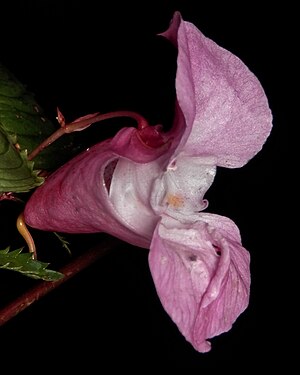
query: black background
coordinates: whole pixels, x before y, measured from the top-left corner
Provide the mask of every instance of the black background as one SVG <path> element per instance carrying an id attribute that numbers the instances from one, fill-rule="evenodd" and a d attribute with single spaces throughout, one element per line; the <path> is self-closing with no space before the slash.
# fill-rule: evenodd
<path id="1" fill-rule="evenodd" d="M 291 116 L 295 68 L 292 38 L 294 34 L 293 17 L 295 10 L 281 5 L 264 8 L 253 3 L 239 6 L 189 1 L 109 2 L 78 1 L 12 1 L 0 7 L 1 23 L 0 60 L 34 93 L 50 118 L 54 119 L 57 105 L 68 120 L 90 113 L 124 109 L 140 112 L 152 123 L 163 123 L 167 128 L 172 120 L 176 55 L 170 45 L 155 35 L 166 29 L 174 11 L 180 10 L 184 19 L 193 23 L 206 35 L 241 58 L 260 80 L 268 96 L 274 119 L 274 127 L 262 151 L 243 168 L 235 170 L 220 169 L 207 197 L 210 202 L 208 211 L 228 216 L 239 226 L 244 246 L 250 251 L 252 278 L 250 306 L 238 319 L 231 330 L 213 339 L 211 353 L 199 354 L 185 340 L 162 308 L 154 288 L 148 267 L 148 251 L 125 244 L 38 301 L 0 328 L 1 365 L 16 366 L 17 362 L 11 362 L 12 358 L 22 357 L 23 370 L 34 369 L 37 358 L 45 369 L 85 369 L 86 373 L 101 373 L 113 369 L 170 369 L 186 370 L 223 369 L 242 370 L 251 366 L 257 368 L 290 364 L 289 347 L 290 334 L 294 333 L 284 315 L 295 307 L 288 294 L 292 283 L 290 270 L 293 253 L 288 234 L 289 218 L 294 205 L 290 186 L 294 184 L 288 144 L 295 119 Z M 27 288 L 28 281 L 21 277 L 2 270 L 0 291 L 3 295 L 1 306 Z M 82 142 L 95 142 L 115 133 L 124 122 L 112 122 L 110 129 L 102 123 L 82 134 Z M 5 203 L 0 206 L 1 228 L 1 245 L 8 241 L 8 231 L 15 209 Z M 92 238 L 76 237 L 75 242 L 84 250 L 91 242 L 103 239 L 101 234 Z"/>

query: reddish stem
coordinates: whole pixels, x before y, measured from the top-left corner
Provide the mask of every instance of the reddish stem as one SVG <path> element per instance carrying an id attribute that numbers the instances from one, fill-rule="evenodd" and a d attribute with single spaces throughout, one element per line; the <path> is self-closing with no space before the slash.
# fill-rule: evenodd
<path id="1" fill-rule="evenodd" d="M 91 249 L 75 259 L 60 270 L 60 272 L 64 274 L 64 277 L 59 280 L 54 282 L 46 281 L 41 282 L 36 286 L 30 289 L 5 307 L 0 312 L 0 326 L 3 325 L 28 307 L 33 303 L 57 287 L 71 278 L 103 256 L 110 250 L 119 246 L 122 242 L 112 237 L 112 238 L 107 239 L 102 243 L 92 248 Z"/>
<path id="2" fill-rule="evenodd" d="M 76 131 L 82 130 L 87 127 L 96 122 L 99 122 L 108 119 L 119 117 L 129 117 L 134 119 L 137 121 L 138 129 L 143 129 L 149 125 L 146 119 L 138 113 L 130 111 L 114 111 L 116 112 L 111 112 L 104 114 L 97 114 L 92 117 L 84 118 L 78 121 L 76 120 L 67 125 L 62 126 L 47 138 L 28 155 L 28 160 L 31 160 L 38 155 L 41 151 L 47 147 L 63 135 L 69 133 Z"/>

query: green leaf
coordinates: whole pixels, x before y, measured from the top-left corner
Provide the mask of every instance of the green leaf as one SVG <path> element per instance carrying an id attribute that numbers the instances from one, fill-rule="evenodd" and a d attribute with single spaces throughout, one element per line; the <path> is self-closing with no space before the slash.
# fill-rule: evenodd
<path id="1" fill-rule="evenodd" d="M 32 259 L 32 253 L 22 253 L 22 249 L 12 250 L 14 251 L 9 251 L 9 247 L 3 250 L 0 250 L 0 268 L 15 271 L 23 274 L 31 278 L 37 279 L 41 279 L 47 281 L 56 281 L 65 276 L 61 273 L 53 270 L 47 269 L 49 263 L 47 263 Z"/>
<path id="2" fill-rule="evenodd" d="M 0 63 L 0 192 L 25 192 L 41 184 L 44 180 L 36 176 L 39 170 L 53 170 L 62 164 L 75 153 L 75 147 L 72 142 L 73 138 L 72 136 L 63 137 L 55 142 L 34 158 L 34 163 L 27 161 L 27 155 L 33 150 L 46 138 L 57 130 L 60 125 L 54 125 L 44 114 L 41 108 L 37 103 L 33 94 L 27 91 L 25 86 L 17 80 L 15 76 Z"/>
<path id="3" fill-rule="evenodd" d="M 44 179 L 36 174 L 39 172 L 33 169 L 34 162 L 28 161 L 25 151 L 18 151 L 15 147 L 10 136 L 0 127 L 0 193 L 7 192 L 26 192 L 33 188 L 42 184 Z"/>

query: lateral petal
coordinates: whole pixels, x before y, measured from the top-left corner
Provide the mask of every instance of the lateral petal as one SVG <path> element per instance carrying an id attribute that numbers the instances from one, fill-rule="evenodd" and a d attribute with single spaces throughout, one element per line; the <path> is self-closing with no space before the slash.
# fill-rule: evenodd
<path id="1" fill-rule="evenodd" d="M 272 126 L 272 116 L 266 95 L 258 79 L 240 59 L 205 36 L 191 23 L 183 21 L 179 12 L 175 12 L 173 19 L 168 30 L 161 34 L 175 44 L 178 49 L 176 84 L 177 99 L 185 117 L 186 123 L 186 131 L 179 146 L 178 152 L 183 151 L 190 155 L 197 156 L 207 155 L 216 157 L 216 165 L 231 168 L 241 167 L 260 151 L 270 133 Z"/>
<path id="2" fill-rule="evenodd" d="M 149 263 L 156 289 L 163 306 L 186 339 L 200 352 L 206 352 L 210 350 L 210 343 L 206 340 L 229 330 L 237 318 L 248 306 L 250 285 L 249 254 L 240 243 L 238 230 L 234 223 L 228 219 L 221 216 L 205 214 L 203 222 L 201 213 L 198 221 L 190 224 L 183 224 L 169 217 L 164 216 L 155 231 L 150 248 Z"/>

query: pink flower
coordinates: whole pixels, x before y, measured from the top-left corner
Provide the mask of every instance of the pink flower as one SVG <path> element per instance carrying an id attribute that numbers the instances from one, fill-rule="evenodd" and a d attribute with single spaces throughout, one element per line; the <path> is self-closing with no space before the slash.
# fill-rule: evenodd
<path id="1" fill-rule="evenodd" d="M 238 58 L 206 37 L 192 24 L 182 20 L 180 13 L 176 12 L 168 30 L 160 35 L 171 41 L 178 49 L 176 83 L 177 101 L 173 127 L 168 133 L 159 127 L 122 128 L 114 137 L 92 147 L 71 160 L 48 177 L 45 183 L 34 191 L 25 208 L 25 220 L 30 226 L 43 230 L 76 233 L 106 232 L 136 246 L 149 248 L 149 264 L 157 292 L 163 306 L 181 332 L 198 352 L 210 351 L 210 344 L 207 340 L 229 330 L 237 318 L 248 307 L 250 285 L 249 254 L 242 244 L 238 228 L 231 220 L 225 217 L 204 212 L 208 204 L 204 196 L 214 179 L 217 166 L 232 168 L 241 167 L 260 151 L 272 128 L 272 118 L 267 99 L 259 81 Z"/>

